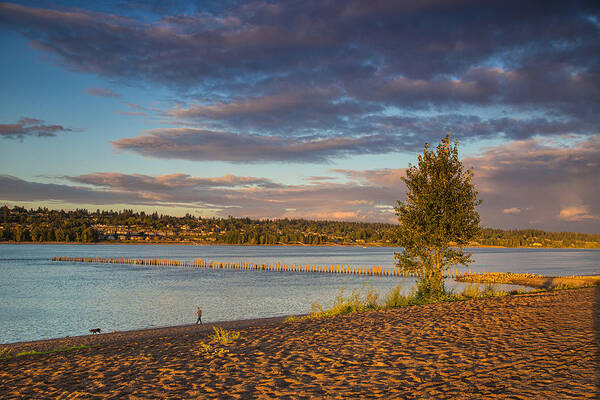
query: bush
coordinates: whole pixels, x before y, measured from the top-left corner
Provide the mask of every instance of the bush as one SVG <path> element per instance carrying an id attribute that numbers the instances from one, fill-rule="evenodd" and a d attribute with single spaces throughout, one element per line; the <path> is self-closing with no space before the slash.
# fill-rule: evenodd
<path id="1" fill-rule="evenodd" d="M 385 297 L 385 301 L 383 307 L 387 309 L 392 308 L 407 306 L 411 304 L 415 297 L 415 292 L 413 291 L 407 296 L 402 294 L 402 286 L 399 284 L 389 292 L 387 296 Z"/>
<path id="2" fill-rule="evenodd" d="M 240 340 L 241 336 L 240 332 L 236 331 L 228 331 L 223 329 L 219 327 L 213 327 L 214 334 L 211 337 L 211 341 L 217 342 L 223 345 L 227 345 L 235 341 Z"/>

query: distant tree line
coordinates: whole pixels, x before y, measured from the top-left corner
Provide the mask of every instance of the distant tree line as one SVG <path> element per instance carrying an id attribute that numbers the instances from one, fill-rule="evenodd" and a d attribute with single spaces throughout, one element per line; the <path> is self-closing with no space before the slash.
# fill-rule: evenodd
<path id="1" fill-rule="evenodd" d="M 74 212 L 56 211 L 51 211 L 47 209 L 29 210 L 19 207 L 9 208 L 5 206 L 0 209 L 0 220 L 2 229 L 0 232 L 0 240 L 6 241 L 25 242 L 44 242 L 48 241 L 65 242 L 78 242 L 89 243 L 98 241 L 98 234 L 96 230 L 92 228 L 92 222 L 89 216 L 79 210 Z"/>
<path id="2" fill-rule="evenodd" d="M 179 217 L 128 210 L 108 211 L 78 209 L 73 211 L 51 210 L 46 208 L 30 209 L 2 206 L 0 210 L 0 241 L 19 242 L 80 242 L 89 243 L 105 240 L 96 227 L 103 226 L 117 227 L 138 232 L 170 232 L 167 240 L 232 244 L 270 245 L 283 244 L 304 244 L 309 245 L 332 244 L 383 245 L 398 246 L 398 224 L 329 221 L 298 219 L 270 219 L 256 220 L 248 218 L 210 218 L 196 217 L 189 214 Z M 562 247 L 600 248 L 600 234 L 590 234 L 563 232 L 557 233 L 531 229 L 521 230 L 505 230 L 485 228 L 472 245 L 515 247 Z"/>

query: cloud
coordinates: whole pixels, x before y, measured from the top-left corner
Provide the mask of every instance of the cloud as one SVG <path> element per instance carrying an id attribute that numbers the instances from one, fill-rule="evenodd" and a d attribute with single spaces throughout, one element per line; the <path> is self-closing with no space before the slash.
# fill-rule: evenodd
<path id="1" fill-rule="evenodd" d="M 145 116 L 143 117 L 150 115 L 145 112 L 137 111 L 125 111 L 119 110 L 118 109 L 117 114 L 121 115 L 136 116 Z"/>
<path id="2" fill-rule="evenodd" d="M 86 89 L 86 93 L 95 96 L 111 98 L 120 98 L 121 96 L 122 95 L 111 90 L 106 88 L 96 87 L 90 87 Z"/>
<path id="3" fill-rule="evenodd" d="M 573 231 L 600 232 L 600 225 L 594 216 L 600 215 L 600 188 L 597 183 L 600 172 L 600 136 L 596 136 L 573 143 L 558 140 L 554 143 L 546 140 L 536 139 L 517 141 L 487 149 L 482 155 L 465 159 L 464 164 L 473 169 L 475 181 L 483 203 L 480 208 L 485 225 L 503 228 L 530 227 L 558 231 Z M 506 208 L 509 203 L 512 207 Z"/>
<path id="4" fill-rule="evenodd" d="M 521 208 L 513 207 L 512 208 L 508 208 L 503 210 L 503 213 L 506 214 L 518 214 L 522 212 Z"/>
<path id="5" fill-rule="evenodd" d="M 573 66 L 561 65 L 547 65 L 537 69 L 526 66 L 515 69 L 505 69 L 475 66 L 453 79 L 442 77 L 429 80 L 394 77 L 386 80 L 374 79 L 364 82 L 358 81 L 348 82 L 347 88 L 350 93 L 360 98 L 378 101 L 403 107 L 416 108 L 427 108 L 432 105 L 453 108 L 460 104 L 475 105 L 493 105 L 500 104 L 513 106 L 526 105 L 533 107 L 542 107 L 572 111 L 572 104 L 578 104 L 587 108 L 597 106 L 600 100 L 600 96 L 594 85 L 599 78 L 596 72 L 588 70 L 573 73 Z"/>
<path id="6" fill-rule="evenodd" d="M 550 51 L 558 58 L 567 53 L 575 63 L 590 57 L 597 44 L 597 27 L 588 17 L 598 10 L 590 3 L 535 2 L 524 11 L 520 2 L 495 2 L 479 8 L 477 4 L 457 6 L 460 2 L 428 2 L 422 5 L 396 4 L 393 0 L 383 1 L 369 10 L 356 6 L 357 2 L 325 3 L 316 0 L 301 2 L 285 1 L 276 5 L 260 2 L 244 4 L 219 13 L 199 13 L 192 15 L 163 15 L 151 20 L 128 18 L 113 14 L 81 10 L 52 10 L 2 3 L 2 23 L 24 33 L 39 47 L 80 69 L 111 76 L 139 77 L 149 80 L 199 85 L 206 79 L 257 78 L 264 75 L 276 77 L 281 73 L 297 74 L 307 70 L 318 73 L 312 80 L 343 74 L 344 79 L 380 75 L 386 73 L 421 79 L 464 72 L 469 67 L 510 51 L 510 63 L 517 64 L 534 60 Z M 347 64 L 351 58 L 359 68 L 350 68 Z M 447 35 L 447 29 L 460 26 L 452 35 Z"/>
<path id="7" fill-rule="evenodd" d="M 598 132 L 600 97 L 600 64 L 596 61 L 600 43 L 597 3 L 584 1 L 530 1 L 525 9 L 519 1 L 478 3 L 470 0 L 412 3 L 383 0 L 367 7 L 360 2 L 290 1 L 233 3 L 221 7 L 153 6 L 133 3 L 124 8 L 128 16 L 119 15 L 109 6 L 95 6 L 95 11 L 80 9 L 47 9 L 0 3 L 0 25 L 27 36 L 34 48 L 53 56 L 61 66 L 127 82 L 166 86 L 185 96 L 183 102 L 163 112 L 175 122 L 193 123 L 208 130 L 229 132 L 241 140 L 263 140 L 249 135 L 272 136 L 274 141 L 316 135 L 323 139 L 387 136 L 401 150 L 413 150 L 449 131 L 462 139 L 525 139 L 567 133 L 592 136 Z M 344 156 L 348 151 L 335 151 L 316 159 Z M 111 95 L 106 89 L 94 88 L 102 95 Z M 373 146 L 366 146 L 366 154 L 373 154 Z M 274 159 L 263 153 L 257 159 Z M 507 114 L 499 117 L 498 109 Z"/>
<path id="8" fill-rule="evenodd" d="M 528 118 L 510 117 L 502 117 L 484 118 L 471 114 L 443 114 L 426 117 L 374 116 L 369 118 L 369 122 L 376 126 L 378 131 L 385 132 L 389 134 L 395 133 L 404 137 L 406 146 L 416 150 L 420 150 L 424 142 L 437 142 L 442 132 L 451 132 L 453 137 L 466 141 L 477 139 L 490 139 L 500 137 L 507 139 L 528 139 L 538 136 L 549 136 L 574 133 L 589 135 L 597 133 L 597 123 L 590 121 L 584 121 L 572 118 L 562 119 L 543 117 Z"/>
<path id="9" fill-rule="evenodd" d="M 255 187 L 272 188 L 282 186 L 266 178 L 244 177 L 236 176 L 229 174 L 221 177 L 209 178 L 204 178 L 192 177 L 186 174 L 169 174 L 154 176 L 139 174 L 125 174 L 113 172 L 111 173 L 95 173 L 69 177 L 64 177 L 72 182 L 108 188 L 115 190 L 157 191 L 159 192 L 186 189 L 196 189 L 210 187 Z"/>
<path id="10" fill-rule="evenodd" d="M 600 215 L 593 215 L 589 214 L 589 207 L 585 206 L 570 206 L 562 209 L 560 211 L 558 218 L 566 221 L 570 221 L 577 222 L 589 220 L 600 220 Z"/>
<path id="11" fill-rule="evenodd" d="M 356 119 L 361 119 L 363 115 L 378 111 L 382 108 L 374 104 L 360 102 L 353 100 L 339 100 L 339 90 L 312 88 L 297 88 L 279 93 L 255 97 L 248 97 L 212 104 L 175 108 L 170 111 L 171 115 L 177 118 L 189 119 L 205 123 L 212 123 L 226 127 L 233 127 L 246 130 L 267 130 L 271 133 L 295 135 L 305 132 L 323 131 L 354 132 L 358 130 Z"/>
<path id="12" fill-rule="evenodd" d="M 55 200 L 75 203 L 96 204 L 138 204 L 142 203 L 142 198 L 138 195 L 134 193 L 118 193 L 92 190 L 82 187 L 57 184 L 49 184 L 26 181 L 16 177 L 7 175 L 0 175 L 0 197 L 2 200 L 17 201 L 44 201 Z"/>
<path id="13" fill-rule="evenodd" d="M 350 180 L 359 182 L 362 184 L 386 187 L 391 187 L 404 188 L 404 184 L 402 178 L 406 176 L 406 168 L 398 169 L 387 169 L 361 170 L 333 169 L 329 171 L 344 175 Z"/>
<path id="14" fill-rule="evenodd" d="M 33 118 L 21 117 L 16 123 L 10 124 L 0 124 L 0 137 L 11 139 L 16 139 L 14 138 L 22 139 L 27 136 L 48 137 L 56 137 L 58 133 L 71 132 L 75 130 L 68 128 L 66 128 L 60 125 L 52 125 L 44 124 L 45 121 Z"/>
<path id="15" fill-rule="evenodd" d="M 0 200 L 28 202 L 33 201 L 55 201 L 73 204 L 99 205 L 124 204 L 135 206 L 164 206 L 201 209 L 216 215 L 225 217 L 229 215 L 244 217 L 269 218 L 301 217 L 308 218 L 365 220 L 370 221 L 393 221 L 386 211 L 376 206 L 391 204 L 399 194 L 396 189 L 358 185 L 353 183 L 337 184 L 328 182 L 306 185 L 285 185 L 274 183 L 266 178 L 242 177 L 229 175 L 215 178 L 192 177 L 184 174 L 151 176 L 135 174 L 107 173 L 95 173 L 64 178 L 78 186 L 32 182 L 9 176 L 0 176 L 0 185 L 3 189 L 0 195 Z M 354 200 L 348 202 L 339 202 L 342 197 Z M 91 188 L 81 185 L 91 185 Z"/>
<path id="16" fill-rule="evenodd" d="M 6 176 L 0 177 L 0 200 L 23 201 L 60 201 L 73 204 L 129 204 L 139 206 L 163 206 L 167 204 L 185 210 L 192 208 L 218 216 L 247 216 L 257 218 L 313 218 L 395 222 L 394 207 L 397 200 L 404 200 L 405 187 L 401 179 L 405 173 L 405 169 L 384 169 L 362 170 L 335 169 L 328 171 L 333 175 L 316 177 L 307 184 L 289 185 L 278 183 L 266 178 L 228 175 L 217 177 L 194 177 L 186 174 L 150 175 L 99 172 L 63 178 L 75 185 L 43 184 Z M 532 228 L 560 231 L 600 232 L 600 194 L 596 179 L 600 173 L 600 136 L 574 142 L 533 140 L 517 141 L 489 148 L 479 156 L 464 159 L 463 163 L 474 170 L 474 180 L 483 203 L 479 207 L 483 225 L 505 229 Z"/>
<path id="17" fill-rule="evenodd" d="M 217 160 L 237 163 L 248 162 L 325 162 L 331 157 L 341 157 L 358 154 L 388 153 L 400 150 L 403 144 L 396 138 L 383 135 L 368 135 L 356 137 L 337 136 L 333 137 L 321 137 L 309 136 L 294 138 L 273 135 L 267 136 L 221 132 L 190 128 L 165 128 L 149 130 L 147 134 L 131 138 L 119 139 L 111 142 L 116 149 L 130 151 L 146 156 L 158 158 L 175 158 L 196 161 L 206 161 Z"/>

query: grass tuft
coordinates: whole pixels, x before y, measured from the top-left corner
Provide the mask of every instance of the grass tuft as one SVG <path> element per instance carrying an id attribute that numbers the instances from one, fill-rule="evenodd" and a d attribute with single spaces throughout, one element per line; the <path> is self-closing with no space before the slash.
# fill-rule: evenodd
<path id="1" fill-rule="evenodd" d="M 194 350 L 197 355 L 202 355 L 210 357 L 221 357 L 229 353 L 229 350 L 223 347 L 228 345 L 238 340 L 242 339 L 240 332 L 236 331 L 228 331 L 218 327 L 213 327 L 214 332 L 210 337 L 211 342 L 215 345 L 209 343 L 199 342 L 199 348 Z"/>
<path id="2" fill-rule="evenodd" d="M 284 321 L 284 323 L 289 323 L 297 321 L 299 318 L 293 315 L 289 315 L 291 316 L 286 317 Z"/>
<path id="3" fill-rule="evenodd" d="M 290 316 L 284 321 L 292 323 L 308 319 L 328 317 L 372 310 L 379 310 L 416 305 L 467 300 L 477 298 L 499 297 L 509 295 L 504 291 L 495 289 L 490 283 L 482 287 L 477 284 L 468 284 L 463 291 L 457 294 L 453 292 L 448 292 L 438 293 L 434 295 L 428 295 L 422 291 L 420 292 L 414 289 L 407 295 L 403 294 L 401 284 L 395 287 L 383 297 L 383 303 L 378 302 L 380 296 L 371 289 L 362 296 L 360 288 L 352 291 L 351 295 L 346 297 L 343 289 L 336 295 L 331 309 L 324 309 L 322 305 L 316 302 L 312 304 L 312 310 L 309 315 L 301 317 Z M 515 291 L 510 294 L 522 292 Z"/>
<path id="4" fill-rule="evenodd" d="M 219 343 L 223 345 L 227 345 L 236 341 L 241 338 L 240 332 L 236 331 L 228 331 L 223 329 L 219 327 L 213 327 L 214 334 L 211 337 L 211 341 Z"/>
<path id="5" fill-rule="evenodd" d="M 382 307 L 386 309 L 407 306 L 411 304 L 415 297 L 414 289 L 409 295 L 402 294 L 402 286 L 403 285 L 399 284 L 388 293 L 385 297 L 385 301 Z"/>
<path id="6" fill-rule="evenodd" d="M 316 318 L 327 317 L 337 315 L 341 315 L 358 312 L 362 312 L 372 310 L 376 310 L 381 308 L 378 302 L 378 298 L 379 294 L 375 292 L 371 287 L 363 297 L 361 294 L 361 289 L 354 289 L 350 296 L 346 297 L 343 288 L 335 298 L 332 307 L 329 309 L 325 309 L 318 303 L 313 303 L 311 313 L 307 316 L 299 319 L 310 318 Z"/>
<path id="7" fill-rule="evenodd" d="M 496 289 L 490 284 L 485 285 L 483 288 L 478 284 L 468 284 L 458 297 L 458 300 L 463 299 L 484 298 L 495 297 L 499 297 L 508 295 L 508 293 L 504 291 Z"/>
<path id="8" fill-rule="evenodd" d="M 229 352 L 227 349 L 223 348 L 217 348 L 212 346 L 212 345 L 201 342 L 199 345 L 199 350 L 198 348 L 197 354 L 202 355 L 214 357 L 221 357 L 225 355 Z"/>
<path id="9" fill-rule="evenodd" d="M 0 359 L 5 358 L 9 358 L 12 351 L 12 349 L 8 347 L 7 347 L 0 349 Z"/>

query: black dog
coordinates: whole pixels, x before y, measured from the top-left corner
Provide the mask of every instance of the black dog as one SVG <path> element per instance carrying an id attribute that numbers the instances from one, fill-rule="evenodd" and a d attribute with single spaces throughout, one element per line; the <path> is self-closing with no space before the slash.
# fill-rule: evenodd
<path id="1" fill-rule="evenodd" d="M 89 332 L 93 334 L 99 333 L 97 334 L 101 333 L 101 329 L 100 328 L 96 328 L 94 329 L 90 329 Z"/>

